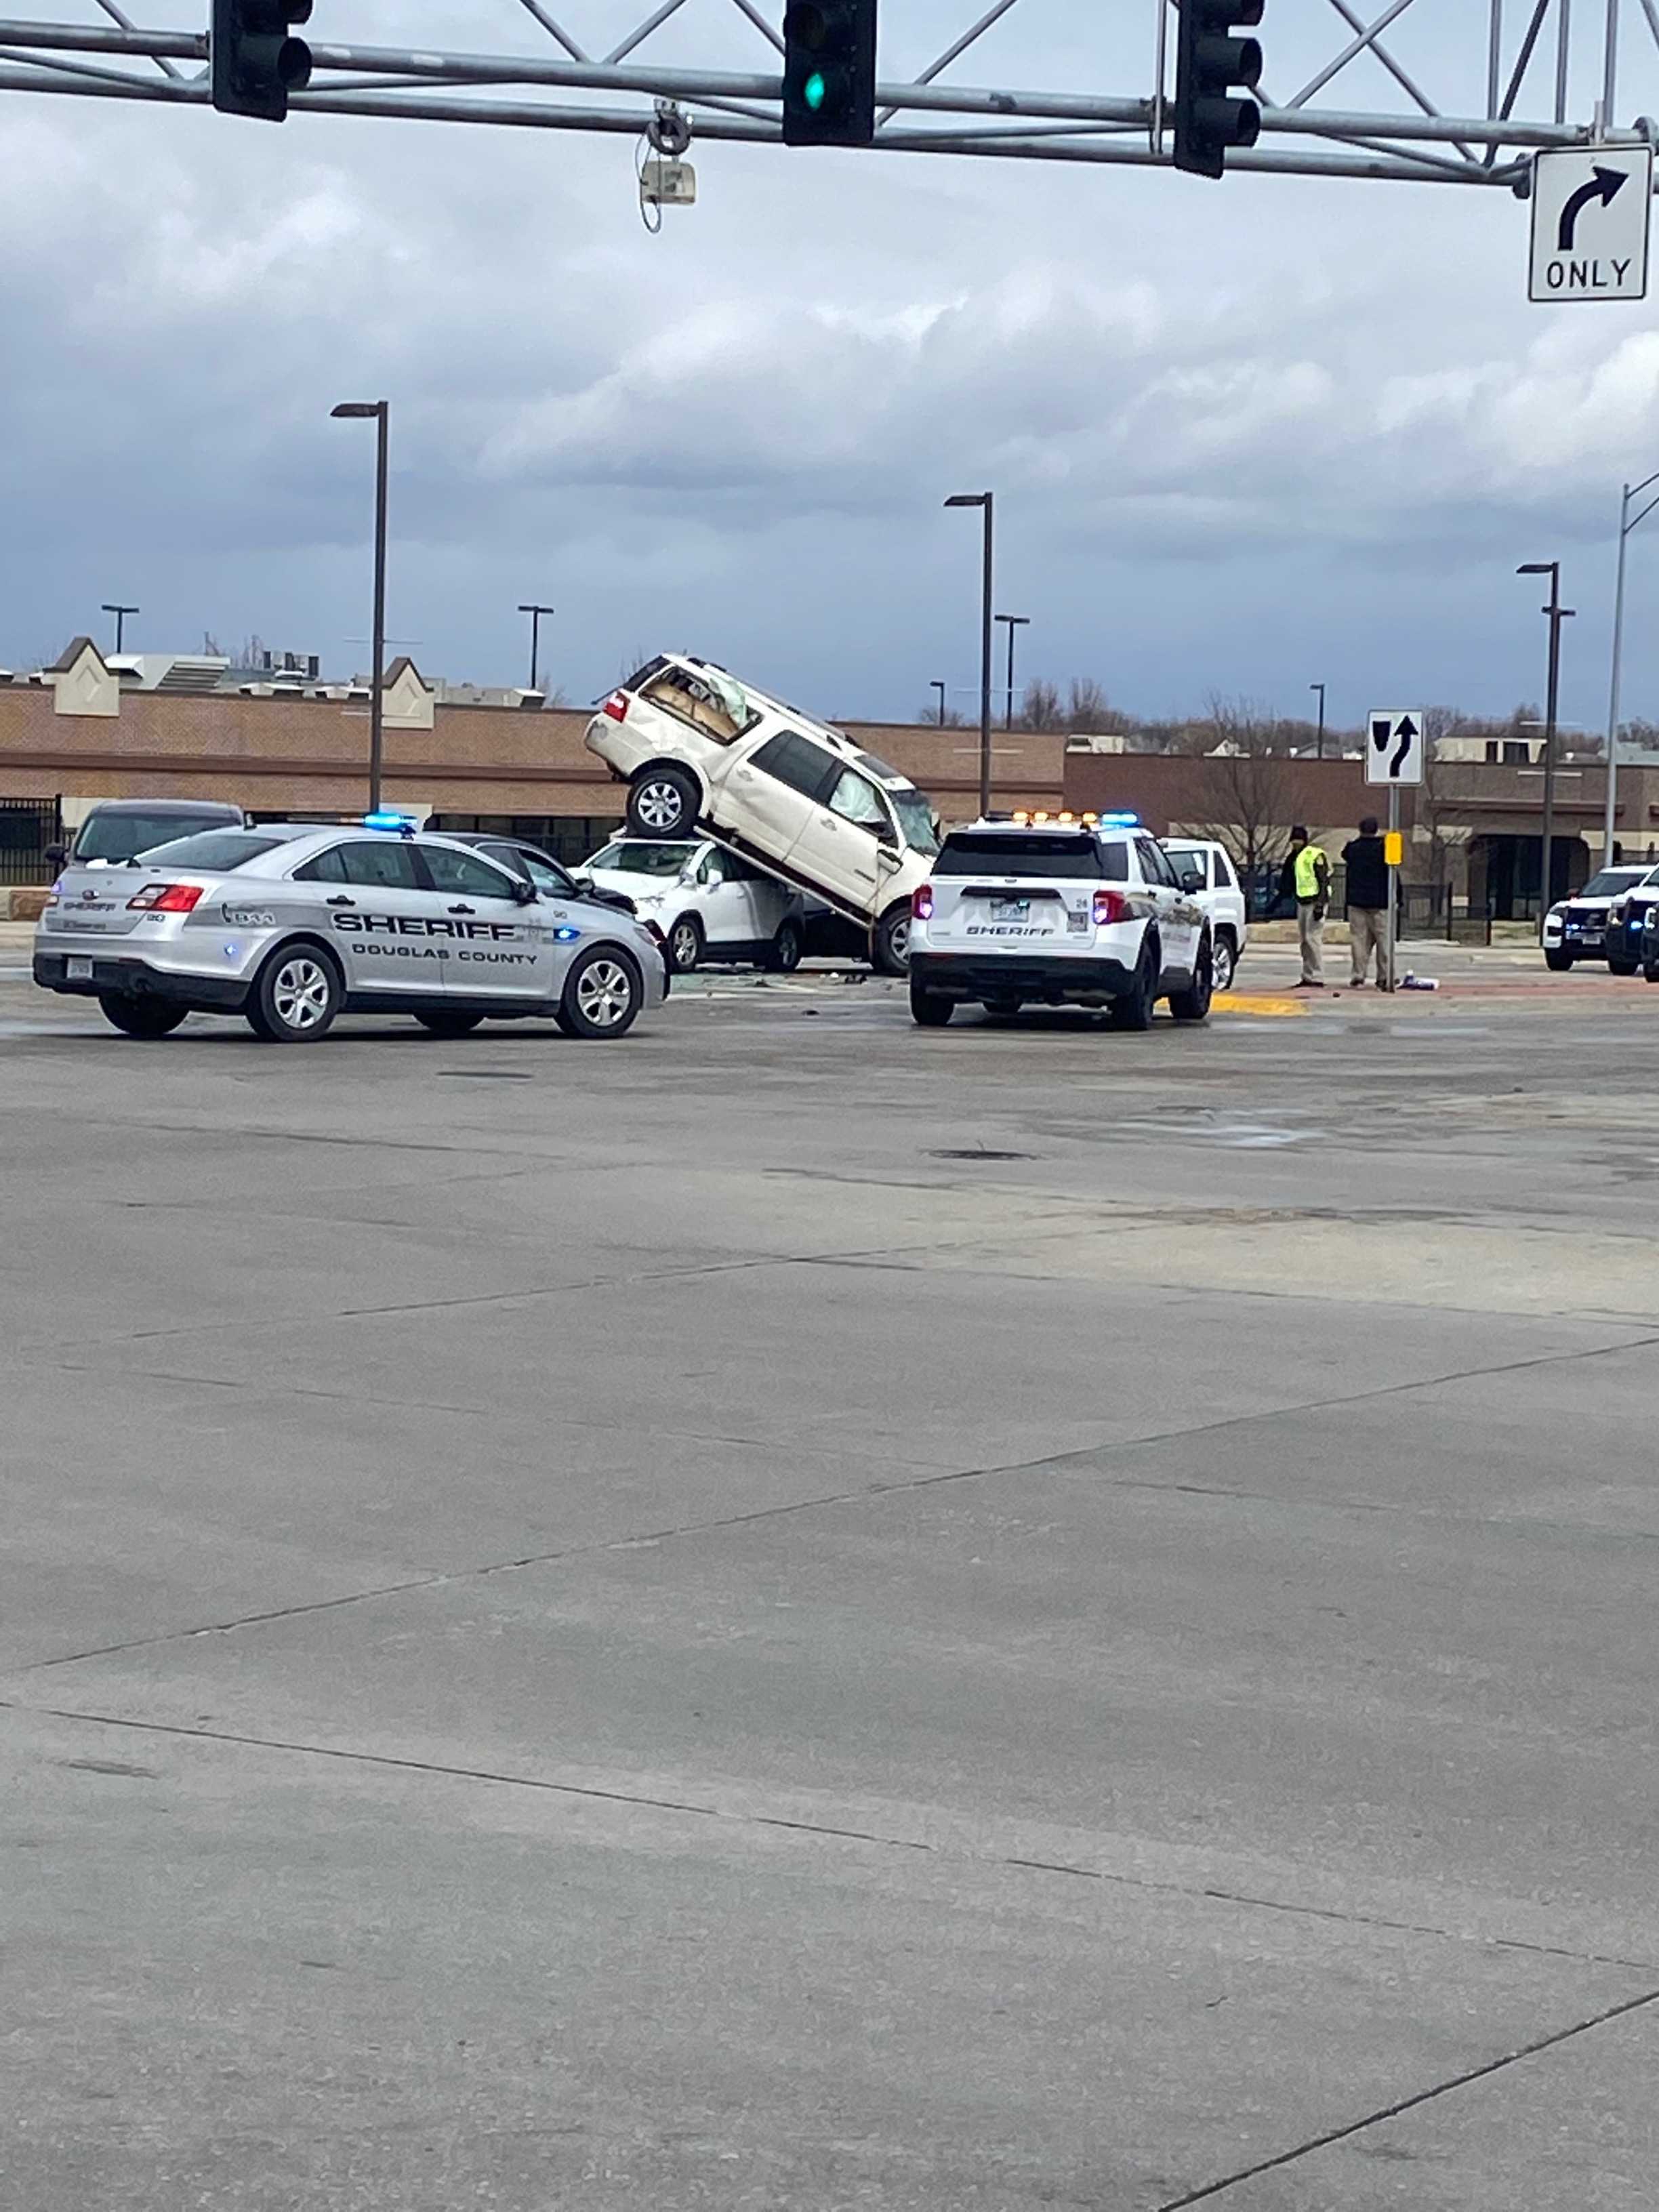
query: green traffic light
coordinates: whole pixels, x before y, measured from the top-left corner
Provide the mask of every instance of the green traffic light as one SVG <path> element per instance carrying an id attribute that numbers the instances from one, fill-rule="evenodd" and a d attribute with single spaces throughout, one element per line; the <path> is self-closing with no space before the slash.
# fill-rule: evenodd
<path id="1" fill-rule="evenodd" d="M 805 106 L 815 112 L 823 107 L 827 94 L 826 80 L 821 72 L 814 71 L 806 80 L 803 88 L 803 96 Z"/>

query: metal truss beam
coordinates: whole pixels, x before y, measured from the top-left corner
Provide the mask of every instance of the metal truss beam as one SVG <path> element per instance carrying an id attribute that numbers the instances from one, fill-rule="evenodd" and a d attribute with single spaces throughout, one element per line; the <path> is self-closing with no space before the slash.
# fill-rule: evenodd
<path id="1" fill-rule="evenodd" d="M 1284 106 L 1263 101 L 1261 142 L 1228 158 L 1237 171 L 1526 187 L 1528 154 L 1545 148 L 1650 143 L 1658 135 L 1644 118 L 1626 130 L 1610 125 L 1620 0 L 1607 0 L 1595 116 L 1582 125 L 1565 120 L 1571 0 L 1532 0 L 1518 37 L 1505 41 L 1501 0 L 1489 0 L 1486 114 L 1443 114 L 1382 40 L 1414 0 L 1372 0 L 1377 11 L 1366 21 L 1346 0 L 1328 0 L 1344 28 L 1340 46 Z M 289 106 L 306 112 L 635 136 L 647 129 L 658 100 L 690 110 L 697 138 L 755 144 L 778 143 L 781 80 L 777 73 L 652 66 L 639 51 L 683 9 L 685 0 L 661 0 L 599 61 L 589 58 L 542 0 L 520 0 L 551 44 L 543 53 L 471 53 L 313 41 L 313 81 Z M 1155 0 L 1158 81 L 1146 97 L 968 86 L 949 80 L 947 70 L 1019 3 L 1014 0 L 980 0 L 976 16 L 916 78 L 878 85 L 882 118 L 873 150 L 1101 165 L 1165 166 L 1163 29 L 1170 0 Z M 0 20 L 0 90 L 194 106 L 208 101 L 206 33 L 136 27 L 114 0 L 96 0 L 115 27 Z M 1397 83 L 1413 112 L 1391 113 L 1310 106 L 1315 96 L 1366 55 Z M 1552 9 L 1557 15 L 1552 118 L 1531 122 L 1513 114 Z M 736 11 L 775 55 L 778 35 L 754 0 L 733 0 Z M 1637 0 L 1658 46 L 1655 0 Z M 146 63 L 161 76 L 123 71 L 120 63 Z M 481 96 L 513 87 L 535 97 Z"/>

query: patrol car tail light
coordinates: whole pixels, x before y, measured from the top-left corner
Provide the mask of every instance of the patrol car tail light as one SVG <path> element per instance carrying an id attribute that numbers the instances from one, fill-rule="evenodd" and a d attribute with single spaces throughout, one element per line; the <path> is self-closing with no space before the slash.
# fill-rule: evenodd
<path id="1" fill-rule="evenodd" d="M 615 691 L 604 701 L 601 711 L 609 718 L 620 722 L 627 719 L 629 703 L 627 694 L 620 690 Z"/>
<path id="2" fill-rule="evenodd" d="M 1103 889 L 1095 890 L 1092 898 L 1092 921 L 1097 927 L 1117 924 L 1127 920 L 1129 915 L 1128 901 L 1116 890 Z"/>
<path id="3" fill-rule="evenodd" d="M 916 921 L 926 921 L 931 919 L 933 912 L 933 888 L 931 883 L 925 883 L 913 892 L 912 905 L 912 918 Z"/>
<path id="4" fill-rule="evenodd" d="M 204 896 L 203 886 L 183 884 L 151 884 L 146 885 L 128 902 L 129 909 L 186 914 L 192 911 Z"/>

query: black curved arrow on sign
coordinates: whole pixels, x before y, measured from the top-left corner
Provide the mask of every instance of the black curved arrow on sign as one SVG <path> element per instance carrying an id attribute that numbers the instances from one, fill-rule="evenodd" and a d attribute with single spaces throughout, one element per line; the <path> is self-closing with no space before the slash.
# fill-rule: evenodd
<path id="1" fill-rule="evenodd" d="M 1395 732 L 1398 743 L 1397 749 L 1390 764 L 1390 777 L 1397 778 L 1411 752 L 1413 743 L 1418 734 L 1417 726 L 1409 715 L 1401 718 Z"/>
<path id="2" fill-rule="evenodd" d="M 1562 207 L 1558 232 L 1558 252 L 1568 252 L 1573 249 L 1577 220 L 1583 209 L 1593 200 L 1599 198 L 1605 208 L 1627 180 L 1626 173 L 1595 166 L 1591 179 L 1573 191 Z"/>

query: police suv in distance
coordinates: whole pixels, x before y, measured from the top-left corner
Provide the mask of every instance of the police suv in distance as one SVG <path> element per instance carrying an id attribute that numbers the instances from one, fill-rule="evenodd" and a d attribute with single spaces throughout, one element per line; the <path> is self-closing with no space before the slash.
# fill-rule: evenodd
<path id="1" fill-rule="evenodd" d="M 1641 963 L 1643 933 L 1649 911 L 1659 900 L 1659 866 L 1644 862 L 1601 871 L 1573 898 L 1559 902 L 1546 917 L 1543 939 L 1547 965 L 1555 969 L 1570 966 L 1574 957 L 1604 955 L 1612 974 L 1632 975 Z"/>
<path id="2" fill-rule="evenodd" d="M 928 881 L 915 893 L 909 957 L 911 1011 L 918 1024 L 941 1027 L 962 1002 L 978 1002 L 993 1014 L 1011 1015 L 1029 1004 L 1109 1009 L 1116 1027 L 1147 1029 L 1160 998 L 1180 1022 L 1202 1021 L 1209 1012 L 1214 974 L 1212 924 L 1196 895 L 1183 887 L 1169 855 L 1132 815 L 1060 815 L 987 818 L 946 836 Z"/>
<path id="3" fill-rule="evenodd" d="M 458 841 L 420 834 L 395 815 L 370 815 L 359 828 L 273 824 L 211 830 L 173 842 L 116 866 L 67 870 L 56 883 L 36 929 L 33 980 L 53 993 L 95 998 L 108 1021 L 130 1036 L 167 1036 L 193 1011 L 241 1014 L 262 1040 L 300 1042 L 321 1038 L 341 1012 L 408 1013 L 436 1036 L 459 1036 L 489 1018 L 550 1017 L 570 1036 L 607 1039 L 624 1036 L 643 1008 L 659 1006 L 667 993 L 666 966 L 659 939 L 635 917 L 588 899 L 547 893 Z"/>

